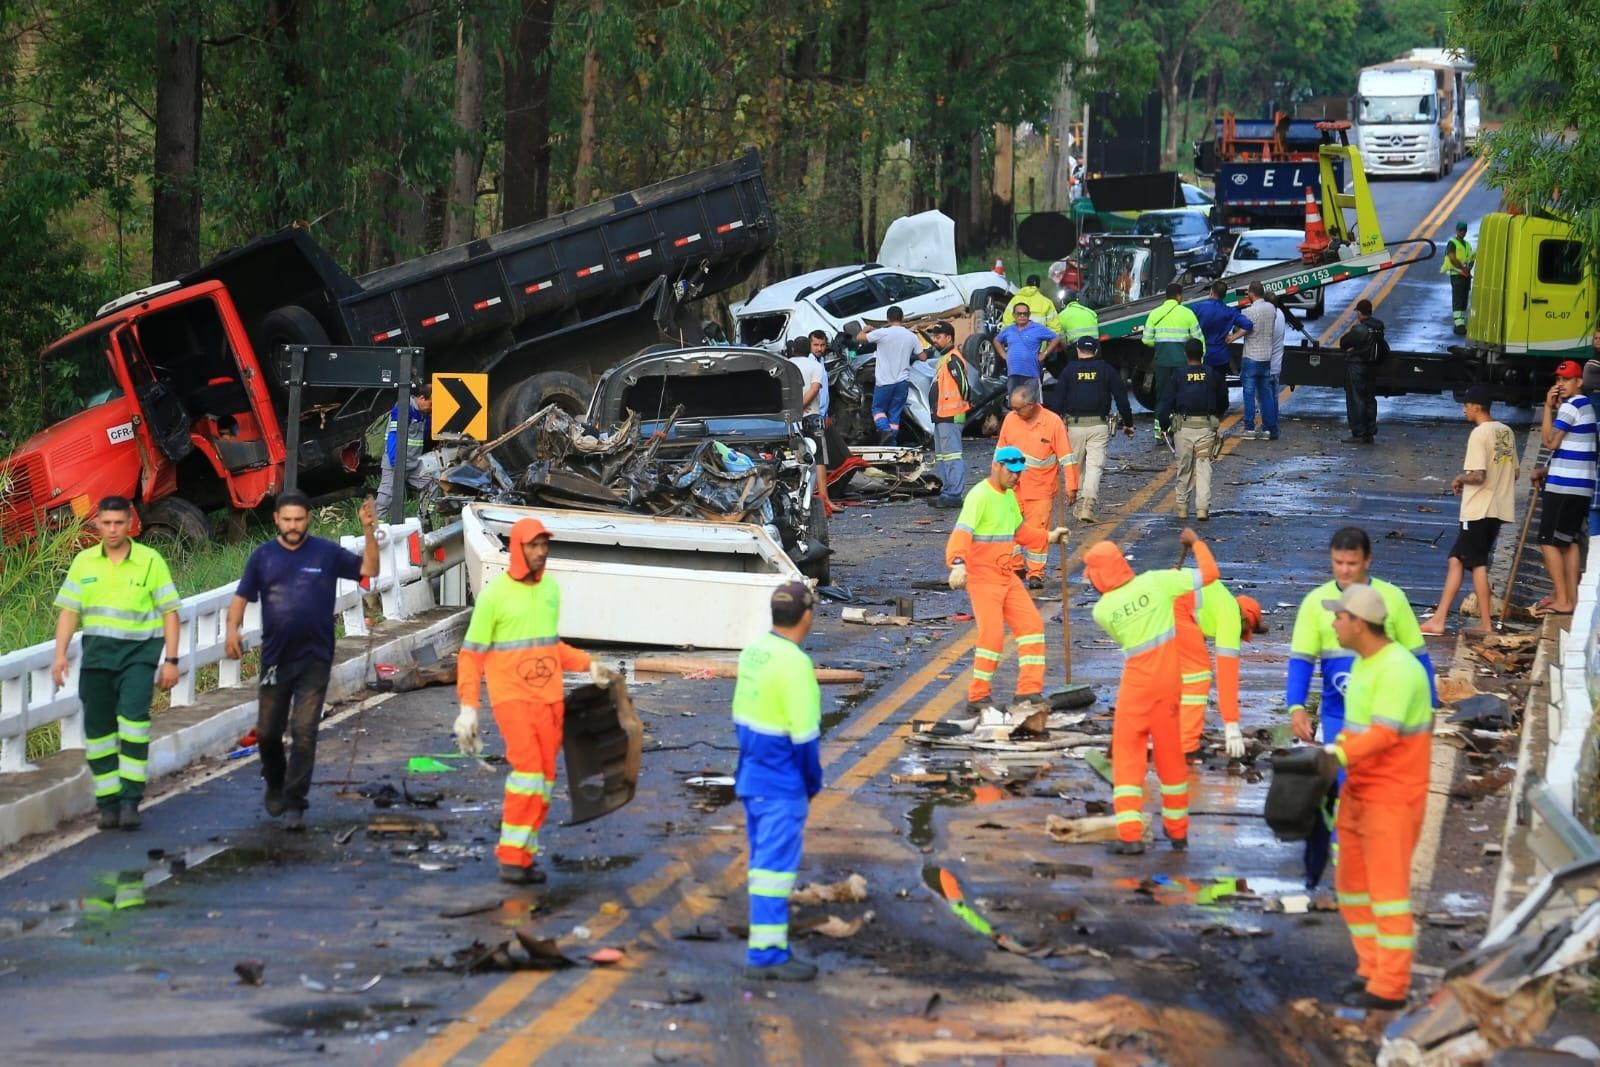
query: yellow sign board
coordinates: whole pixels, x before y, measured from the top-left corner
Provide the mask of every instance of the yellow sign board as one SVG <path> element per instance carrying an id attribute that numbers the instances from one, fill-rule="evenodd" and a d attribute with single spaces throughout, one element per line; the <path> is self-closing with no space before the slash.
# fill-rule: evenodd
<path id="1" fill-rule="evenodd" d="M 437 373 L 432 376 L 432 426 L 434 434 L 466 434 L 479 441 L 486 440 L 488 433 L 489 375 L 482 373 Z"/>

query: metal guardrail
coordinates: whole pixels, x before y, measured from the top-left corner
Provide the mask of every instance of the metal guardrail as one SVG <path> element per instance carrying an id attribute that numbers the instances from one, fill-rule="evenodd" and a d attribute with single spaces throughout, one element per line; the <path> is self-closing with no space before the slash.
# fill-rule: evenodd
<path id="1" fill-rule="evenodd" d="M 334 611 L 343 617 L 346 636 L 365 636 L 369 632 L 364 608 L 366 595 L 379 595 L 384 617 L 399 621 L 437 605 L 431 579 L 443 576 L 447 601 L 456 601 L 450 590 L 465 588 L 464 580 L 452 580 L 461 572 L 449 573 L 462 559 L 459 524 L 423 537 L 415 517 L 402 524 L 379 526 L 380 570 L 364 590 L 357 582 L 339 580 Z M 82 636 L 75 634 L 69 647 L 70 670 L 65 684 L 57 689 L 51 677 L 55 641 L 51 640 L 0 656 L 0 775 L 34 770 L 26 758 L 26 737 L 32 729 L 60 722 L 61 749 L 84 748 L 83 710 L 77 693 Z M 185 598 L 180 605 L 179 682 L 170 693 L 172 706 L 192 705 L 198 693 L 198 671 L 214 664 L 218 669 L 218 689 L 241 684 L 241 662 L 225 657 L 226 613 L 237 587 L 236 582 Z M 247 648 L 258 646 L 261 634 L 259 604 L 248 605 L 241 631 Z M 359 536 L 341 538 L 342 545 L 360 554 L 364 540 Z M 412 553 L 426 543 L 430 566 L 419 566 Z M 410 541 L 414 534 L 420 539 L 416 547 Z"/>

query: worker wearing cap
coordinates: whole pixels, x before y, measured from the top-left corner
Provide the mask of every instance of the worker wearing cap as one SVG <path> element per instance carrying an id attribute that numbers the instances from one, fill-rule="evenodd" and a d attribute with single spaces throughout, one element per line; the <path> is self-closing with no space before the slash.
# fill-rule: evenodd
<path id="1" fill-rule="evenodd" d="M 963 433 L 968 412 L 971 408 L 971 368 L 955 345 L 955 330 L 949 322 L 940 320 L 930 329 L 929 335 L 937 355 L 934 379 L 932 408 L 934 427 L 935 473 L 941 484 L 940 492 L 930 504 L 936 508 L 958 509 L 962 506 L 965 476 L 963 449 Z"/>
<path id="2" fill-rule="evenodd" d="M 1345 696 L 1345 721 L 1335 740 L 1324 748 L 1330 763 L 1346 773 L 1336 819 L 1341 848 L 1335 875 L 1339 909 L 1348 926 L 1358 961 L 1358 982 L 1343 998 L 1350 1006 L 1391 1011 L 1405 1006 L 1415 945 L 1415 932 L 1409 884 L 1412 861 L 1428 801 L 1433 713 L 1430 675 L 1410 652 L 1387 636 L 1390 601 L 1371 586 L 1357 582 L 1346 587 L 1338 598 L 1322 600 L 1341 646 L 1354 655 Z"/>
<path id="3" fill-rule="evenodd" d="M 546 819 L 556 777 L 564 717 L 563 672 L 589 670 L 595 685 L 609 685 L 612 673 L 586 653 L 559 639 L 560 589 L 546 573 L 551 534 L 537 518 L 518 519 L 509 533 L 509 570 L 487 583 L 477 598 L 459 654 L 457 691 L 461 711 L 453 727 L 462 752 L 475 755 L 480 749 L 478 712 L 480 681 L 487 677 L 489 697 L 511 769 L 505 784 L 501 832 L 495 854 L 500 864 L 500 879 L 515 884 L 541 883 L 546 877 L 536 864 L 539 831 Z"/>
<path id="4" fill-rule="evenodd" d="M 1015 304 L 1025 304 L 1030 317 L 1035 323 L 1045 325 L 1056 313 L 1055 303 L 1040 290 L 1041 277 L 1035 273 L 1026 277 L 1024 286 L 1017 290 L 1002 318 L 1002 327 L 1012 326 L 1015 321 Z"/>
<path id="5" fill-rule="evenodd" d="M 1168 285 L 1165 292 L 1166 300 L 1148 314 L 1141 336 L 1142 343 L 1153 348 L 1154 385 L 1152 394 L 1158 398 L 1164 395 L 1171 376 L 1185 367 L 1187 340 L 1205 341 L 1195 313 L 1182 303 L 1183 286 L 1175 282 Z M 1158 424 L 1155 434 L 1160 437 L 1165 428 Z"/>
<path id="6" fill-rule="evenodd" d="M 1440 272 L 1450 276 L 1452 315 L 1454 333 L 1461 335 L 1466 333 L 1466 321 L 1471 278 L 1476 253 L 1467 239 L 1468 225 L 1465 221 L 1457 221 L 1454 236 L 1447 242 Z"/>
<path id="7" fill-rule="evenodd" d="M 1013 710 L 1030 713 L 1045 707 L 1042 694 L 1046 661 L 1044 623 L 1017 572 L 1016 554 L 1023 550 L 1043 552 L 1049 543 L 1064 543 L 1068 532 L 1064 526 L 1046 532 L 1026 523 L 1013 491 L 1027 466 L 1027 459 L 1018 447 L 1003 444 L 997 451 L 988 477 L 968 492 L 945 549 L 950 589 L 967 589 L 977 630 L 972 676 L 968 690 L 968 711 L 981 711 L 990 701 L 993 679 L 1001 658 L 1007 628 L 1017 643 L 1018 673 Z"/>
<path id="8" fill-rule="evenodd" d="M 734 790 L 743 803 L 747 818 L 749 921 L 745 976 L 754 980 L 805 981 L 816 977 L 817 965 L 791 956 L 788 940 L 788 903 L 799 867 L 809 803 L 822 787 L 820 756 L 820 693 L 812 663 L 801 646 L 813 623 L 814 595 L 806 584 L 793 581 L 778 588 L 771 598 L 772 629 L 756 638 L 741 654 L 731 710 L 740 746 Z"/>
<path id="9" fill-rule="evenodd" d="M 1078 337 L 1075 343 L 1076 360 L 1064 368 L 1058 377 L 1051 407 L 1065 424 L 1073 454 L 1079 458 L 1080 488 L 1075 514 L 1082 522 L 1094 522 L 1100 484 L 1112 431 L 1111 408 L 1114 402 L 1125 434 L 1133 437 L 1132 416 L 1126 383 L 1117 369 L 1100 357 L 1098 340 L 1092 334 Z"/>
<path id="10" fill-rule="evenodd" d="M 1333 613 L 1322 605 L 1352 584 L 1365 584 L 1376 590 L 1386 603 L 1385 631 L 1389 639 L 1416 656 L 1431 684 L 1435 670 L 1407 594 L 1399 586 L 1371 577 L 1372 547 L 1366 531 L 1354 526 L 1337 529 L 1330 541 L 1331 580 L 1308 592 L 1299 606 L 1291 638 L 1287 668 L 1285 702 L 1290 711 L 1292 731 L 1301 741 L 1314 741 L 1319 724 L 1306 709 L 1313 672 L 1321 670 L 1322 686 L 1319 710 L 1321 737 L 1330 741 L 1340 733 L 1346 717 L 1346 696 L 1353 656 L 1338 640 Z M 1306 887 L 1313 890 L 1320 882 L 1332 849 L 1331 815 L 1338 796 L 1337 786 L 1328 799 L 1329 820 L 1307 839 L 1304 854 Z"/>
<path id="11" fill-rule="evenodd" d="M 1194 499 L 1196 520 L 1205 521 L 1209 518 L 1212 456 L 1217 443 L 1217 432 L 1228 402 L 1225 374 L 1219 367 L 1203 363 L 1205 352 L 1202 342 L 1191 339 L 1185 342 L 1187 362 L 1182 373 L 1172 376 L 1158 403 L 1156 415 L 1157 425 L 1172 435 L 1178 460 L 1177 482 L 1175 487 L 1176 513 L 1180 519 L 1187 517 L 1190 498 Z"/>
<path id="12" fill-rule="evenodd" d="M 1243 759 L 1244 742 L 1240 724 L 1239 693 L 1241 637 L 1245 640 L 1262 631 L 1260 603 L 1250 596 L 1235 597 L 1219 579 L 1204 586 L 1198 593 L 1188 592 L 1175 602 L 1181 675 L 1180 732 L 1185 757 L 1197 757 L 1214 677 L 1219 711 L 1224 723 L 1225 751 L 1229 759 Z M 1205 639 L 1214 641 L 1216 649 L 1215 674 Z M 1210 552 L 1202 542 L 1194 549 L 1197 561 Z"/>
<path id="13" fill-rule="evenodd" d="M 1069 287 L 1062 292 L 1063 307 L 1050 324 L 1066 346 L 1071 346 L 1081 339 L 1087 337 L 1098 339 L 1100 332 L 1097 312 L 1080 302 L 1080 295 L 1076 289 Z"/>
<path id="14" fill-rule="evenodd" d="M 1188 770 L 1181 746 L 1179 709 L 1181 696 L 1180 669 L 1175 602 L 1186 594 L 1196 592 L 1219 578 L 1213 557 L 1191 528 L 1180 532 L 1180 542 L 1194 551 L 1198 568 L 1150 570 L 1136 576 L 1117 544 L 1105 540 L 1091 547 L 1084 557 L 1086 578 L 1102 594 L 1093 611 L 1094 620 L 1121 648 L 1125 656 L 1115 704 L 1111 749 L 1114 810 L 1118 840 L 1115 851 L 1134 855 L 1144 851 L 1142 810 L 1149 748 L 1153 747 L 1157 774 L 1161 784 L 1161 815 L 1165 831 L 1175 851 L 1187 849 L 1188 815 Z"/>
<path id="15" fill-rule="evenodd" d="M 1037 379 L 1029 379 L 1014 387 L 1010 394 L 1010 411 L 1003 422 L 996 443 L 998 448 L 1013 446 L 1023 453 L 1026 466 L 1016 486 L 1015 495 L 1024 523 L 1042 537 L 1050 526 L 1057 488 L 1058 469 L 1066 507 L 1072 507 L 1077 499 L 1080 479 L 1076 455 L 1062 419 L 1040 403 L 1040 386 Z M 1042 588 L 1048 556 L 1048 545 L 1035 538 L 1037 546 L 1024 549 L 1025 578 L 1029 588 Z"/>
<path id="16" fill-rule="evenodd" d="M 414 385 L 410 398 L 407 434 L 403 457 L 398 443 L 399 427 L 399 405 L 392 407 L 389 417 L 376 500 L 377 513 L 381 521 L 392 521 L 391 510 L 397 469 L 403 469 L 408 489 L 418 493 L 429 484 L 429 476 L 421 471 L 421 459 L 430 431 L 431 408 L 431 383 L 424 381 Z"/>
<path id="17" fill-rule="evenodd" d="M 1542 411 L 1541 444 L 1551 453 L 1548 466 L 1534 471 L 1534 484 L 1544 484 L 1538 540 L 1552 583 L 1552 594 L 1533 608 L 1536 615 L 1572 613 L 1575 609 L 1580 568 L 1580 546 L 1597 483 L 1597 405 L 1581 391 L 1583 370 L 1574 359 L 1559 363 Z"/>
<path id="18" fill-rule="evenodd" d="M 100 829 L 138 829 L 142 822 L 139 811 L 147 776 L 151 700 L 156 683 L 168 691 L 179 681 L 180 603 L 168 565 L 159 552 L 129 537 L 133 506 L 126 498 L 111 495 L 99 501 L 93 525 L 101 542 L 82 550 L 73 558 L 53 605 L 59 610 L 51 677 L 58 689 L 68 683 L 70 642 L 81 618 L 83 630 L 77 687 L 83 708 L 84 749 L 91 775 Z"/>

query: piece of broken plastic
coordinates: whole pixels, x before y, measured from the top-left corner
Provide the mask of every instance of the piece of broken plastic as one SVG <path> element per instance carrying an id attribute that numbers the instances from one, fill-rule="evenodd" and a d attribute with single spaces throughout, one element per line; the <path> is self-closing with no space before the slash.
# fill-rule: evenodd
<path id="1" fill-rule="evenodd" d="M 417 774 L 448 773 L 455 769 L 449 765 L 442 762 L 430 756 L 414 756 L 409 759 L 407 767 L 408 773 Z"/>

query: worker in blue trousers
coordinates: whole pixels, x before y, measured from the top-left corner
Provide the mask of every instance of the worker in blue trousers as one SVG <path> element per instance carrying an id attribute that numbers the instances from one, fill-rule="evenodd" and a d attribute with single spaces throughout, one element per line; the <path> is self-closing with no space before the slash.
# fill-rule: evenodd
<path id="1" fill-rule="evenodd" d="M 789 582 L 774 591 L 771 601 L 772 629 L 755 640 L 741 652 L 732 709 L 740 749 L 734 789 L 745 807 L 749 853 L 748 886 L 750 916 L 745 975 L 747 980 L 807 981 L 816 977 L 816 964 L 793 957 L 788 945 L 788 908 L 799 867 L 809 803 L 822 787 L 820 756 L 820 692 L 812 662 L 801 646 L 812 625 L 815 596 L 803 582 Z"/>

